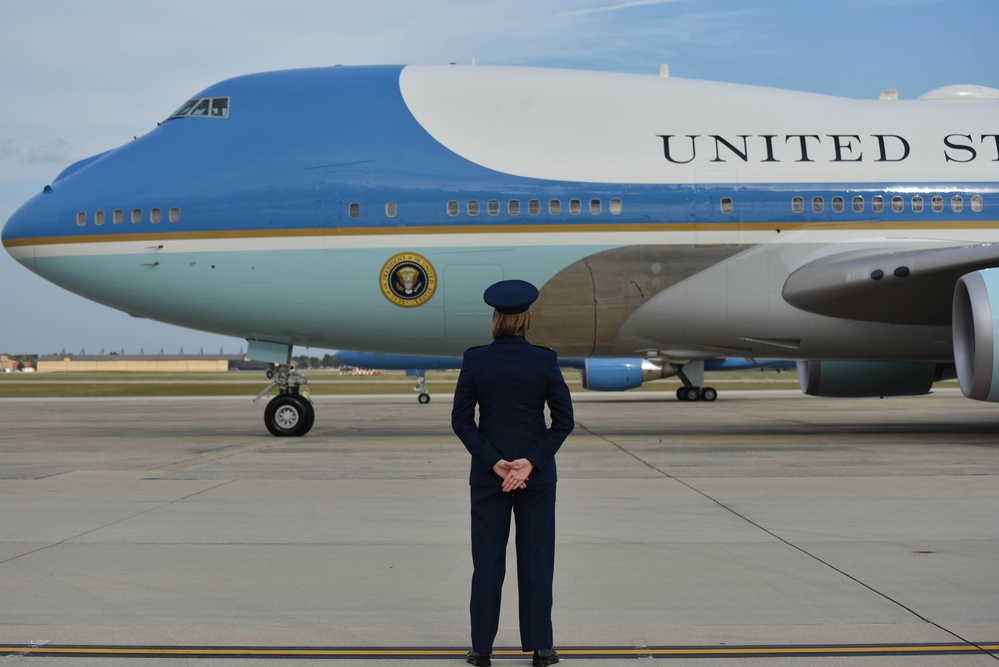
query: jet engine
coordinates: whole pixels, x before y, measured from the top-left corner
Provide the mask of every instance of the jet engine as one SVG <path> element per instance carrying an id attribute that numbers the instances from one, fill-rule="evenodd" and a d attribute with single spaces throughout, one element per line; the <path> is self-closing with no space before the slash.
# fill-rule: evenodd
<path id="1" fill-rule="evenodd" d="M 587 358 L 582 369 L 582 386 L 587 389 L 602 391 L 623 391 L 637 387 L 646 382 L 665 378 L 677 375 L 677 370 L 672 365 L 647 359 L 635 358 Z"/>
<path id="2" fill-rule="evenodd" d="M 999 317 L 999 269 L 987 269 L 967 274 L 958 279 L 955 289 L 952 316 L 953 348 L 958 379 L 963 393 L 966 397 L 982 401 L 999 402 L 999 358 L 996 354 L 999 332 L 996 327 L 995 317 Z"/>
<path id="3" fill-rule="evenodd" d="M 952 368 L 947 364 L 928 362 L 884 361 L 809 361 L 797 361 L 799 381 L 802 392 L 808 395 L 827 397 L 876 397 L 913 395 L 929 393 L 933 383 L 952 375 L 947 372 Z"/>

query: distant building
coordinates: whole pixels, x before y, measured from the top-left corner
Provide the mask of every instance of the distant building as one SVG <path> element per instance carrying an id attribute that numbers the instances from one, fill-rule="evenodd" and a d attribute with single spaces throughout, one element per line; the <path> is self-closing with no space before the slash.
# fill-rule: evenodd
<path id="1" fill-rule="evenodd" d="M 250 361 L 240 355 L 85 355 L 62 354 L 58 355 L 40 355 L 37 360 L 38 373 L 65 372 L 224 372 L 238 370 L 263 370 L 269 367 L 267 363 Z"/>
<path id="2" fill-rule="evenodd" d="M 22 361 L 14 359 L 10 359 L 8 355 L 0 355 L 0 372 L 6 373 L 17 372 L 33 372 L 34 368 L 31 361 Z"/>

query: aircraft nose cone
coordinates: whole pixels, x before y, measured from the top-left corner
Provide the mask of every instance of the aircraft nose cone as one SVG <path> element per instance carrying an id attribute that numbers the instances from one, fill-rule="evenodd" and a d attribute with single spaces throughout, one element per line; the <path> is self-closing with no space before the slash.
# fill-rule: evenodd
<path id="1" fill-rule="evenodd" d="M 37 211 L 37 195 L 16 210 L 6 222 L 0 232 L 0 236 L 4 249 L 16 260 L 34 271 L 34 248 L 31 238 L 38 235 L 35 231 Z"/>

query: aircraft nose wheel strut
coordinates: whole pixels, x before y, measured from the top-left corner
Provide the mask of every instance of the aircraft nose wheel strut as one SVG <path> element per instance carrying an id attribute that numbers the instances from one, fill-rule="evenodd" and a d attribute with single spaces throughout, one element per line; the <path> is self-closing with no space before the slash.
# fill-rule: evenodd
<path id="1" fill-rule="evenodd" d="M 278 437 L 296 437 L 304 435 L 312 428 L 315 418 L 315 413 L 307 387 L 307 379 L 303 374 L 287 365 L 281 364 L 267 371 L 267 376 L 271 381 L 268 385 L 253 401 L 259 405 L 263 405 L 265 410 L 264 418 L 266 427 L 271 434 Z M 279 389 L 279 394 L 265 403 L 261 402 L 274 387 Z"/>
<path id="2" fill-rule="evenodd" d="M 421 404 L 426 404 L 430 402 L 431 398 L 426 387 L 425 372 L 420 372 L 415 376 L 417 377 L 416 384 L 413 388 L 413 391 L 418 392 L 418 402 Z"/>

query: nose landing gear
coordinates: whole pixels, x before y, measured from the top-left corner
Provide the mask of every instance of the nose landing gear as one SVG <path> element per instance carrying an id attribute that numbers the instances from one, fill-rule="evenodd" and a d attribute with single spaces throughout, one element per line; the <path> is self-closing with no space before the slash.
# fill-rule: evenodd
<path id="1" fill-rule="evenodd" d="M 427 390 L 425 378 L 425 370 L 420 369 L 412 371 L 416 376 L 416 384 L 413 388 L 413 391 L 418 392 L 418 402 L 421 404 L 426 404 L 430 402 L 431 398 Z M 407 374 L 411 373 L 407 370 Z"/>
<path id="2" fill-rule="evenodd" d="M 307 387 L 307 378 L 298 371 L 285 364 L 280 364 L 267 371 L 267 376 L 271 381 L 253 402 L 265 406 L 265 425 L 271 434 L 278 437 L 296 437 L 304 435 L 312 428 L 315 418 L 315 413 Z M 279 394 L 265 403 L 261 402 L 274 387 L 279 388 Z"/>

